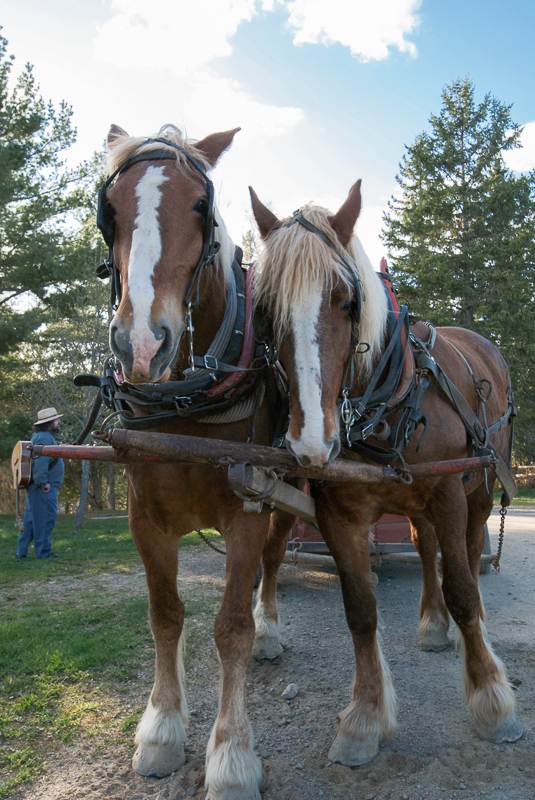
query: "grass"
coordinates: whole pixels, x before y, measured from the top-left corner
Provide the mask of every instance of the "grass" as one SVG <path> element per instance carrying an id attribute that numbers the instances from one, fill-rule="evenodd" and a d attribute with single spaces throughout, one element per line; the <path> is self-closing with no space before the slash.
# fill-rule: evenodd
<path id="1" fill-rule="evenodd" d="M 94 754 L 103 748 L 131 745 L 134 731 L 149 693 L 149 679 L 141 693 L 136 687 L 140 668 L 152 672 L 154 649 L 147 621 L 148 600 L 145 591 L 136 593 L 125 584 L 124 589 L 83 588 L 84 584 L 65 583 L 57 578 L 84 578 L 104 572 L 123 575 L 139 568 L 140 560 L 129 533 L 127 519 L 87 519 L 81 532 L 73 529 L 74 516 L 59 517 L 53 535 L 53 552 L 58 553 L 58 559 L 35 560 L 32 550 L 26 560 L 15 562 L 17 533 L 12 517 L 0 516 L 0 578 L 2 618 L 0 639 L 0 800 L 5 800 L 22 784 L 33 780 L 47 768 L 47 759 L 63 745 L 73 742 L 85 742 Z M 203 600 L 197 593 L 186 604 L 186 615 L 191 616 L 212 614 L 219 603 L 218 596 Z M 203 542 L 193 533 L 181 540 L 180 546 L 196 546 Z M 194 634 L 188 654 L 190 658 L 199 645 Z M 214 531 L 209 531 L 209 539 L 221 539 Z"/>
<path id="2" fill-rule="evenodd" d="M 526 507 L 535 505 L 535 488 L 519 488 L 518 493 L 512 501 L 512 506 L 522 506 Z M 500 490 L 494 493 L 494 501 L 495 505 L 500 506 L 502 491 Z"/>
<path id="3" fill-rule="evenodd" d="M 59 559 L 34 559 L 32 544 L 27 559 L 15 562 L 18 532 L 14 525 L 14 516 L 0 515 L 0 588 L 18 585 L 21 580 L 41 579 L 64 574 L 84 576 L 114 569 L 128 571 L 135 566 L 140 565 L 141 561 L 131 537 L 128 526 L 128 519 L 117 515 L 109 519 L 103 514 L 85 520 L 82 530 L 73 529 L 74 515 L 59 515 L 52 536 L 52 551 L 58 555 Z M 196 533 L 192 532 L 180 540 L 179 547 L 201 545 L 202 541 Z M 214 541 L 221 541 L 221 537 L 214 531 L 206 531 L 207 536 Z"/>

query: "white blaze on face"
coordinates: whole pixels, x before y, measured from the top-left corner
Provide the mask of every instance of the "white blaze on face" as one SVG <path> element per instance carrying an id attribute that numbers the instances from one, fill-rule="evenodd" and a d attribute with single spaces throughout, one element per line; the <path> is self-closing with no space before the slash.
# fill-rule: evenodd
<path id="1" fill-rule="evenodd" d="M 149 375 L 151 361 L 161 345 L 161 339 L 157 339 L 151 329 L 149 323 L 152 304 L 154 300 L 154 288 L 152 280 L 154 269 L 161 256 L 161 241 L 158 217 L 158 208 L 163 194 L 158 187 L 168 179 L 163 173 L 164 167 L 149 166 L 136 187 L 136 195 L 138 199 L 138 214 L 135 221 L 128 267 L 128 291 L 133 310 L 133 324 L 130 334 L 130 340 L 133 351 L 133 374 Z"/>
<path id="2" fill-rule="evenodd" d="M 322 292 L 318 290 L 316 294 L 306 299 L 307 303 L 294 309 L 292 317 L 292 327 L 294 338 L 294 367 L 300 403 L 304 416 L 304 423 L 299 440 L 294 440 L 288 433 L 287 437 L 292 451 L 296 457 L 306 456 L 313 466 L 323 466 L 327 461 L 332 447 L 326 444 L 324 438 L 324 418 L 321 400 L 321 367 L 319 343 L 317 336 L 317 328 L 322 299 Z"/>

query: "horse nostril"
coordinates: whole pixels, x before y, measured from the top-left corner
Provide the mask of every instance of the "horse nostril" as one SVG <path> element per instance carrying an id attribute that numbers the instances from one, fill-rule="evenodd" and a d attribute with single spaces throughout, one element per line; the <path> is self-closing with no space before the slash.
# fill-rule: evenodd
<path id="1" fill-rule="evenodd" d="M 300 456 L 298 460 L 299 460 L 300 465 L 305 467 L 310 466 L 311 462 L 311 459 L 307 456 Z"/>

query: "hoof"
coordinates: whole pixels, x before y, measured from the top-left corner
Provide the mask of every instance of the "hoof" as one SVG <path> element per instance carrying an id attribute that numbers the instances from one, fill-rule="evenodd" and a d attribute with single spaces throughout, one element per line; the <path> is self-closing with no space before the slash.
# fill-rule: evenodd
<path id="1" fill-rule="evenodd" d="M 208 788 L 205 800 L 261 800 L 260 792 L 258 788 L 244 790 L 236 788 L 223 789 L 219 791 L 216 791 L 209 787 Z"/>
<path id="2" fill-rule="evenodd" d="M 374 737 L 364 741 L 355 741 L 347 736 L 338 734 L 329 752 L 328 757 L 330 761 L 337 762 L 350 767 L 359 766 L 369 762 L 379 753 L 379 739 Z"/>
<path id="3" fill-rule="evenodd" d="M 523 726 L 516 714 L 511 714 L 496 728 L 491 728 L 480 725 L 477 728 L 480 737 L 495 744 L 504 743 L 511 743 L 516 741 L 523 735 Z"/>
<path id="4" fill-rule="evenodd" d="M 283 648 L 278 638 L 260 638 L 255 640 L 252 651 L 252 655 L 256 660 L 260 661 L 268 659 L 269 660 L 274 660 L 283 653 Z"/>
<path id="5" fill-rule="evenodd" d="M 142 743 L 138 747 L 134 755 L 132 762 L 133 769 L 142 776 L 163 778 L 180 768 L 185 763 L 186 759 L 183 744 L 178 744 L 170 743 L 161 745 Z"/>
<path id="6" fill-rule="evenodd" d="M 421 650 L 437 652 L 443 651 L 451 645 L 448 636 L 447 631 L 443 629 L 433 629 L 420 634 L 420 639 L 419 646 Z"/>

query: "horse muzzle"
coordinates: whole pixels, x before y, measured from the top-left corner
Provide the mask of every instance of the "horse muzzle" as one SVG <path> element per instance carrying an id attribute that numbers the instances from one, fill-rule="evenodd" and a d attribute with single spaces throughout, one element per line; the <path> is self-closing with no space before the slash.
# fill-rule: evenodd
<path id="1" fill-rule="evenodd" d="M 158 325 L 144 325 L 140 330 L 137 326 L 125 327 L 116 316 L 110 326 L 110 346 L 113 353 L 122 365 L 124 378 L 130 383 L 136 384 L 145 383 L 158 383 L 169 379 L 176 355 L 180 337 L 175 334 L 172 327 L 167 320 L 161 320 Z"/>
<path id="2" fill-rule="evenodd" d="M 287 434 L 286 439 L 286 446 L 288 450 L 296 459 L 301 467 L 307 467 L 324 468 L 336 458 L 339 454 L 341 445 L 339 436 L 334 437 L 328 442 L 323 442 L 314 446 L 307 446 L 302 440 L 298 441 L 293 441 Z"/>

